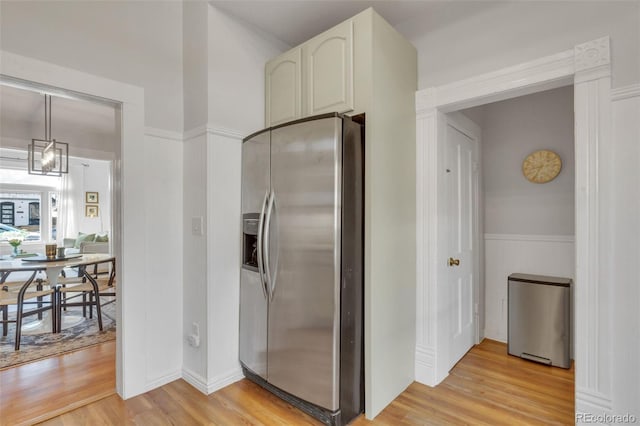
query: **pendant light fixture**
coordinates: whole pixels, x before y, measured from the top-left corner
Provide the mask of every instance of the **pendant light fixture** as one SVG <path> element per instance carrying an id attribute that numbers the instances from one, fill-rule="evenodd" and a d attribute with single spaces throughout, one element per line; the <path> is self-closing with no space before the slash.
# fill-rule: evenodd
<path id="1" fill-rule="evenodd" d="M 57 141 L 51 137 L 51 95 L 45 94 L 45 140 L 33 139 L 28 148 L 28 174 L 51 176 L 60 176 L 64 173 L 68 173 L 68 143 Z"/>

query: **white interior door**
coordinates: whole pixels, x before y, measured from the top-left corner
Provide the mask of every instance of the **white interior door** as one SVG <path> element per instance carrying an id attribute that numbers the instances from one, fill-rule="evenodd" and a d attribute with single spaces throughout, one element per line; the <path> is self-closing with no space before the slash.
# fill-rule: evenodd
<path id="1" fill-rule="evenodd" d="M 474 292 L 478 284 L 477 257 L 477 189 L 478 178 L 477 147 L 479 136 L 473 134 L 459 122 L 459 117 L 447 115 L 445 156 L 448 216 L 448 230 L 447 241 L 448 251 L 445 295 L 448 299 L 448 333 L 449 351 L 448 368 L 453 367 L 474 344 L 475 338 Z"/>

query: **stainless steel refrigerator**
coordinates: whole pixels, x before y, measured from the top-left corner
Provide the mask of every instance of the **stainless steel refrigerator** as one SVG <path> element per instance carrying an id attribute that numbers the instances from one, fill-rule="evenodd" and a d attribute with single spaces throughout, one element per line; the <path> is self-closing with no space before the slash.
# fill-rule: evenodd
<path id="1" fill-rule="evenodd" d="M 242 258 L 240 292 L 240 360 L 246 377 L 327 424 L 346 424 L 363 411 L 364 399 L 363 375 L 363 199 L 364 127 L 348 117 L 338 114 L 325 114 L 291 122 L 258 132 L 244 139 L 242 150 Z"/>

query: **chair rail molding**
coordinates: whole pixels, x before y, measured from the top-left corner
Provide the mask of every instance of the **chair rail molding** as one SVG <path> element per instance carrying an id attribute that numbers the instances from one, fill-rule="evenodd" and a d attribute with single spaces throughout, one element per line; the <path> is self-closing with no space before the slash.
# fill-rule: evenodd
<path id="1" fill-rule="evenodd" d="M 417 141 L 416 175 L 417 227 L 417 292 L 416 381 L 432 386 L 436 385 L 449 374 L 441 368 L 448 350 L 448 343 L 442 337 L 447 329 L 446 315 L 440 315 L 439 294 L 446 283 L 440 263 L 446 254 L 440 253 L 438 243 L 443 201 L 437 170 L 442 165 L 443 146 L 440 146 L 443 120 L 439 119 L 444 113 L 572 84 L 574 88 L 576 176 L 575 180 L 576 244 L 575 331 L 576 389 L 576 413 L 611 414 L 612 392 L 611 290 L 606 277 L 609 262 L 601 258 L 607 254 L 597 246 L 605 230 L 601 229 L 599 212 L 603 208 L 600 196 L 600 150 L 611 137 L 611 74 L 610 41 L 608 36 L 577 45 L 572 49 L 525 63 L 444 85 L 418 91 L 416 95 Z M 626 90 L 618 96 L 628 96 Z"/>
<path id="2" fill-rule="evenodd" d="M 160 139 L 168 140 L 176 142 L 183 142 L 183 133 L 168 130 L 146 126 L 144 131 L 146 136 L 154 137 Z"/>
<path id="3" fill-rule="evenodd" d="M 627 99 L 640 96 L 640 84 L 635 84 L 631 85 L 617 88 L 611 90 L 611 101 L 617 101 Z"/>
<path id="4" fill-rule="evenodd" d="M 238 130 L 224 128 L 211 125 L 207 124 L 193 128 L 184 132 L 182 136 L 183 140 L 186 141 L 194 139 L 200 136 L 207 135 L 213 135 L 231 138 L 241 140 L 245 138 L 251 132 L 244 133 Z"/>

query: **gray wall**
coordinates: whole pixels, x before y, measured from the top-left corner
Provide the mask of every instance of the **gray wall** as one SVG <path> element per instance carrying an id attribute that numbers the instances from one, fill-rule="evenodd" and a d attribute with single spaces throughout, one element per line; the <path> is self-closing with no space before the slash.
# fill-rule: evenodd
<path id="1" fill-rule="evenodd" d="M 465 112 L 482 127 L 482 158 L 485 205 L 484 219 L 485 233 L 496 234 L 574 235 L 574 173 L 573 86 L 569 86 L 486 105 Z M 543 184 L 530 183 L 522 174 L 522 161 L 529 153 L 541 149 L 551 149 L 559 154 L 563 163 L 561 172 L 553 181 Z"/>
<path id="2" fill-rule="evenodd" d="M 435 86 L 518 64 L 573 48 L 577 44 L 609 35 L 612 41 L 613 87 L 619 87 L 640 81 L 640 62 L 637 55 L 640 50 L 640 1 L 512 1 L 502 2 L 482 1 L 482 7 L 467 6 L 460 8 L 447 8 L 439 19 L 429 16 L 419 16 L 398 26 L 399 30 L 415 45 L 419 53 L 419 89 Z"/>

